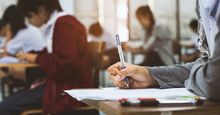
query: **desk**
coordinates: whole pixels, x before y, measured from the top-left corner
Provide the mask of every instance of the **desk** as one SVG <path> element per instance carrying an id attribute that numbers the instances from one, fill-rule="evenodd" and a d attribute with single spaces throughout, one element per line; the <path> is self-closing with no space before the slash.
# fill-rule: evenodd
<path id="1" fill-rule="evenodd" d="M 99 110 L 107 114 L 108 115 L 220 115 L 220 103 L 213 102 L 209 101 L 205 101 L 205 102 L 203 105 L 199 106 L 194 106 L 176 107 L 121 107 L 119 103 L 115 101 L 100 101 L 88 100 L 84 100 L 83 102 L 89 105 L 94 107 Z"/>
<path id="2" fill-rule="evenodd" d="M 8 68 L 12 67 L 19 68 L 25 68 L 34 67 L 38 67 L 38 65 L 33 63 L 12 63 L 14 64 L 10 63 L 12 64 L 0 64 L 0 68 Z"/>

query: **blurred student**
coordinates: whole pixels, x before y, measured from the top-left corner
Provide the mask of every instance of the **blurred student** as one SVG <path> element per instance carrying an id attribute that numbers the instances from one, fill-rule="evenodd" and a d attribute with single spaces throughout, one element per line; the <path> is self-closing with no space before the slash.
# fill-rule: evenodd
<path id="1" fill-rule="evenodd" d="M 4 38 L 6 39 L 5 46 L 5 50 L 9 55 L 13 55 L 14 56 L 19 52 L 32 52 L 30 51 L 37 52 L 42 50 L 46 47 L 46 43 L 40 31 L 36 28 L 30 25 L 25 23 L 25 19 L 23 15 L 17 6 L 13 5 L 10 5 L 5 11 L 2 18 L 3 22 L 3 28 L 5 28 L 5 34 Z"/>
<path id="2" fill-rule="evenodd" d="M 62 112 L 67 111 L 73 110 L 84 105 L 63 92 L 65 90 L 77 88 L 87 88 L 92 87 L 92 82 L 91 69 L 89 63 L 87 48 L 87 37 L 85 27 L 74 17 L 66 13 L 62 12 L 62 10 L 58 3 L 58 0 L 19 0 L 18 5 L 21 9 L 24 15 L 27 17 L 29 22 L 35 26 L 40 27 L 46 23 L 46 28 L 44 34 L 46 38 L 47 43 L 47 47 L 42 52 L 38 54 L 28 53 L 21 53 L 17 55 L 19 57 L 32 63 L 37 63 L 42 71 L 46 73 L 46 83 L 32 90 L 25 91 L 16 95 L 12 96 L 5 100 L 0 104 L 0 108 L 3 113 L 0 115 L 9 114 L 18 114 L 22 111 L 29 107 L 32 107 L 38 105 L 42 105 L 43 110 L 44 114 L 62 114 Z"/>
<path id="3" fill-rule="evenodd" d="M 41 51 L 46 47 L 46 43 L 44 38 L 43 37 L 41 32 L 37 28 L 25 23 L 25 17 L 16 5 L 10 5 L 5 11 L 1 20 L 2 20 L 2 35 L 4 39 L 3 39 L 1 47 L 3 49 L 3 53 L 6 54 L 0 59 L 1 63 L 10 63 L 8 62 L 15 63 L 19 61 L 19 60 L 15 58 L 12 58 L 19 52 L 37 52 Z M 13 73 L 12 78 L 11 77 L 5 78 L 3 79 L 15 79 L 13 78 L 24 80 L 25 78 L 25 69 L 27 68 L 10 68 L 10 72 Z M 7 57 L 9 56 L 14 56 L 12 57 Z M 5 58 L 3 57 L 6 56 Z"/>
<path id="4" fill-rule="evenodd" d="M 118 55 L 117 48 L 115 40 L 111 34 L 109 32 L 102 28 L 99 22 L 95 22 L 97 23 L 93 23 L 89 28 L 89 31 L 88 42 L 105 42 L 105 47 L 106 45 L 105 49 L 104 56 L 106 56 L 107 59 L 108 57 L 108 62 L 107 66 L 105 63 L 106 68 L 111 65 L 119 61 Z"/>
<path id="5" fill-rule="evenodd" d="M 139 33 L 140 35 L 139 37 L 143 40 L 143 44 L 141 47 L 137 48 L 133 48 L 127 47 L 129 51 L 130 50 L 136 52 L 145 52 L 145 58 L 141 65 L 150 66 L 151 66 L 171 65 L 175 63 L 174 57 L 172 52 L 172 48 L 171 33 L 168 27 L 160 24 L 156 23 L 154 16 L 149 6 L 147 4 L 146 6 L 142 6 L 137 9 L 136 14 L 137 18 L 141 25 L 143 29 L 144 30 Z"/>
<path id="6" fill-rule="evenodd" d="M 192 19 L 189 24 L 190 30 L 192 31 L 191 38 L 192 43 L 193 41 L 194 46 L 196 46 L 197 48 L 198 44 L 198 37 L 199 39 L 198 34 L 198 20 L 196 19 Z"/>
<path id="7" fill-rule="evenodd" d="M 200 54 L 198 50 L 198 42 L 199 38 L 198 33 L 198 20 L 196 19 L 192 19 L 189 24 L 189 26 L 192 32 L 191 37 L 191 42 L 193 43 L 191 47 L 190 46 L 188 50 L 186 50 L 186 55 L 188 59 L 187 58 L 188 62 L 190 62 L 195 61 L 199 56 Z M 184 61 L 184 58 L 183 59 Z"/>
<path id="8" fill-rule="evenodd" d="M 199 37 L 198 48 L 202 55 L 199 59 L 193 62 L 182 65 L 178 65 L 157 67 L 146 67 L 127 64 L 126 69 L 120 70 L 120 63 L 115 64 L 110 67 L 109 70 L 114 85 L 123 88 L 126 86 L 122 80 L 127 76 L 131 79 L 130 88 L 147 88 L 151 87 L 166 88 L 171 88 L 186 87 L 190 91 L 200 96 L 205 97 L 208 99 L 216 101 L 220 101 L 220 94 L 219 90 L 220 86 L 219 82 L 220 80 L 219 74 L 220 66 L 220 11 L 219 13 L 220 5 L 220 1 L 218 0 L 209 1 L 205 0 L 197 0 L 197 5 L 196 10 L 199 20 Z"/>

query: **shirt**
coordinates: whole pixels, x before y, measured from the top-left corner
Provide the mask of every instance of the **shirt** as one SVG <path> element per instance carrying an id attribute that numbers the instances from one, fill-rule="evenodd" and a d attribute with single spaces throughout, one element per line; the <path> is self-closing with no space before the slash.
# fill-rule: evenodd
<path id="1" fill-rule="evenodd" d="M 7 44 L 6 46 L 6 50 L 9 54 L 14 55 L 20 51 L 27 53 L 27 52 L 34 51 L 38 52 L 39 51 L 43 50 L 44 47 L 45 49 L 46 43 L 43 37 L 41 32 L 36 27 L 29 25 L 27 25 L 27 27 L 19 31 L 18 32 Z"/>
<path id="2" fill-rule="evenodd" d="M 154 27 L 152 36 L 148 38 L 148 40 L 145 39 L 146 36 L 142 37 L 143 43 L 143 45 L 142 45 L 145 50 L 153 49 L 154 51 L 158 52 L 159 55 L 163 61 L 166 65 L 171 65 L 175 63 L 172 50 L 172 46 L 171 33 L 170 29 L 166 26 L 161 24 L 156 24 Z M 143 35 L 143 32 L 142 33 Z"/>

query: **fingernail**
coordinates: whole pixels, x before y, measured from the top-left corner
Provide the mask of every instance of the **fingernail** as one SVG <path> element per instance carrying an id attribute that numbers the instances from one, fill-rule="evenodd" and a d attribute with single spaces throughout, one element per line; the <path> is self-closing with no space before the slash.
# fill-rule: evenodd
<path id="1" fill-rule="evenodd" d="M 118 75 L 116 75 L 115 78 L 116 81 L 121 81 L 121 77 Z"/>

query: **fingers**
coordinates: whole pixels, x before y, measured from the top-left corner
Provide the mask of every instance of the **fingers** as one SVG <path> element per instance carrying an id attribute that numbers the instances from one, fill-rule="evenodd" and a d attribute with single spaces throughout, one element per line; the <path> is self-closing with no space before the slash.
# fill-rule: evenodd
<path id="1" fill-rule="evenodd" d="M 113 65 L 108 68 L 108 72 L 112 75 L 115 75 L 113 76 L 117 75 L 120 70 L 119 71 L 120 63 L 119 62 Z"/>
<path id="2" fill-rule="evenodd" d="M 114 86 L 121 88 L 125 88 L 126 86 L 124 82 L 125 81 L 119 80 L 120 79 L 116 77 L 118 76 L 110 76 L 110 78 L 112 81 Z"/>
<path id="3" fill-rule="evenodd" d="M 127 66 L 126 68 L 119 71 L 118 74 L 121 78 L 122 76 L 122 80 L 123 79 L 128 76 L 131 77 L 135 76 L 134 75 L 134 74 L 133 70 L 131 66 Z"/>

